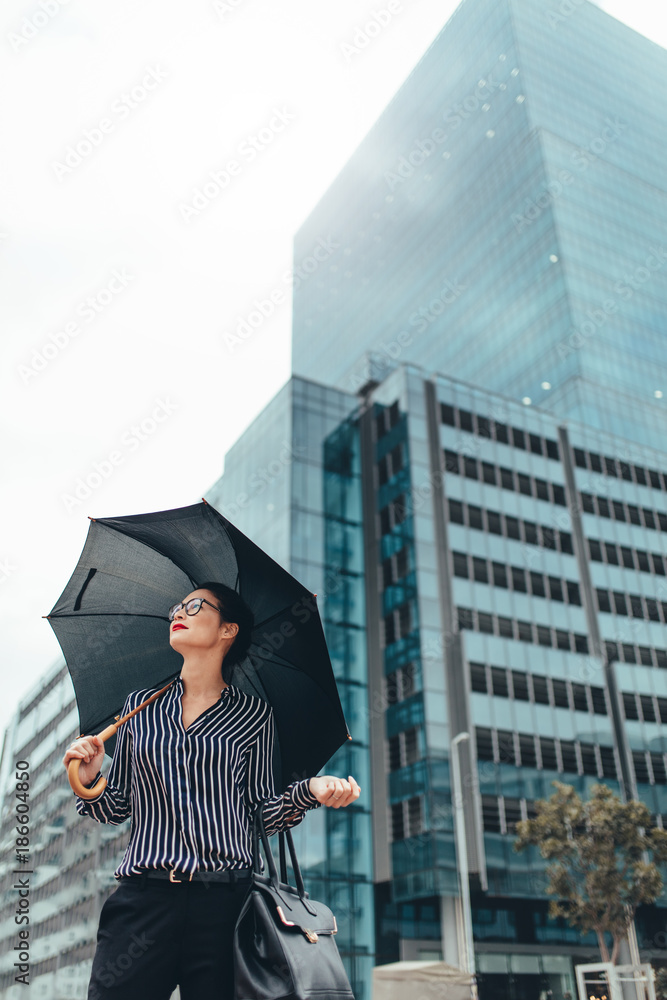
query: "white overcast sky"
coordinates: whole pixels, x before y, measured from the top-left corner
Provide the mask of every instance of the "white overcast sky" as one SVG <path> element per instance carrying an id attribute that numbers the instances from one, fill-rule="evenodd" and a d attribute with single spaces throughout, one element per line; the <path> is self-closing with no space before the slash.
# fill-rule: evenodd
<path id="1" fill-rule="evenodd" d="M 224 339 L 258 299 L 285 287 L 280 276 L 292 265 L 292 237 L 456 7 L 452 0 L 217 0 L 141 0 L 68 0 L 5 0 L 0 13 L 0 140 L 4 146 L 0 179 L 0 296 L 3 324 L 0 580 L 4 646 L 0 727 L 4 729 L 19 700 L 61 653 L 45 619 L 76 565 L 88 528 L 88 515 L 103 517 L 165 509 L 197 502 L 222 472 L 225 452 L 289 377 L 291 306 L 287 296 L 251 338 L 231 352 Z M 604 9 L 662 45 L 667 45 L 667 17 L 656 0 L 603 0 Z M 214 173 L 235 159 L 240 166 L 227 185 L 187 221 L 182 210 Z M 350 54 L 355 33 L 383 9 L 392 15 L 364 48 Z M 75 487 L 98 468 L 110 474 L 80 502 Z M 140 441 L 133 429 L 157 410 L 162 420 Z M 252 135 L 266 140 L 251 160 Z M 68 146 L 85 153 L 77 163 Z"/>

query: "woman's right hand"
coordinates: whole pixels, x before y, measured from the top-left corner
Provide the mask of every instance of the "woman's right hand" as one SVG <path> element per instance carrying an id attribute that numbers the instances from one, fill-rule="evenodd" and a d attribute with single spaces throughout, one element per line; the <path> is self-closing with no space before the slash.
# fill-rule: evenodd
<path id="1" fill-rule="evenodd" d="M 79 778 L 83 785 L 89 785 L 96 776 L 101 767 L 104 757 L 104 743 L 99 736 L 85 736 L 76 740 L 68 747 L 63 758 L 63 763 L 66 769 L 71 760 L 77 758 L 82 760 L 79 770 Z"/>

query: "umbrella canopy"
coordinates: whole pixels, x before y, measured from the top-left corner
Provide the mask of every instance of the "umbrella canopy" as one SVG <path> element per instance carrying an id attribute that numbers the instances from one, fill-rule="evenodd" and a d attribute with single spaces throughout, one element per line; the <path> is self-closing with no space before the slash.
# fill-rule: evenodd
<path id="1" fill-rule="evenodd" d="M 83 551 L 67 586 L 47 617 L 62 648 L 73 683 L 80 716 L 81 734 L 95 734 L 115 720 L 129 691 L 163 685 L 180 673 L 183 657 L 170 647 L 167 609 L 204 581 L 218 581 L 237 591 L 253 611 L 255 621 L 249 652 L 226 679 L 237 687 L 270 703 L 274 711 L 278 749 L 274 770 L 276 787 L 280 792 L 293 781 L 316 774 L 349 736 L 314 595 L 205 501 L 187 507 L 139 515 L 92 519 Z M 112 754 L 115 736 L 105 742 L 105 750 Z"/>

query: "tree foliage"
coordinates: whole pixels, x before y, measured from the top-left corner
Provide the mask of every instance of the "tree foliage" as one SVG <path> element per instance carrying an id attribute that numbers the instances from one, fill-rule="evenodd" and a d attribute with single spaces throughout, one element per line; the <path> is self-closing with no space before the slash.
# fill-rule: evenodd
<path id="1" fill-rule="evenodd" d="M 589 801 L 583 802 L 572 786 L 553 781 L 556 790 L 550 799 L 536 802 L 536 818 L 517 823 L 516 852 L 534 844 L 550 863 L 547 867 L 547 893 L 555 898 L 550 901 L 549 916 L 566 918 L 570 925 L 585 933 L 592 931 L 596 933 L 603 961 L 617 961 L 620 944 L 627 935 L 638 905 L 655 902 L 662 890 L 663 882 L 658 864 L 667 861 L 667 832 L 652 825 L 650 811 L 644 803 L 634 800 L 624 803 L 605 785 L 595 784 L 591 788 Z M 612 943 L 611 954 L 608 945 L 609 937 Z"/>

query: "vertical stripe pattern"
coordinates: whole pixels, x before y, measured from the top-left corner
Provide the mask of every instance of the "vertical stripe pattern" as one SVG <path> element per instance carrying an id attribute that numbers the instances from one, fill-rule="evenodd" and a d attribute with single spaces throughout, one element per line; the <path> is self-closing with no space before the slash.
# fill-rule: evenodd
<path id="1" fill-rule="evenodd" d="M 221 699 L 200 714 L 185 730 L 182 719 L 183 682 L 180 675 L 166 692 L 120 727 L 106 788 L 92 801 L 75 796 L 77 811 L 97 821 L 117 825 L 132 816 L 127 850 L 115 874 L 116 878 L 153 868 L 174 869 L 186 873 L 246 868 L 252 865 L 251 813 L 263 801 L 267 832 L 273 833 L 299 823 L 307 810 L 321 805 L 309 790 L 309 778 L 292 783 L 282 794 L 275 794 L 272 765 L 275 730 L 273 710 L 266 702 L 229 685 L 222 690 Z M 155 687 L 129 693 L 121 714 L 128 713 L 160 688 Z"/>

